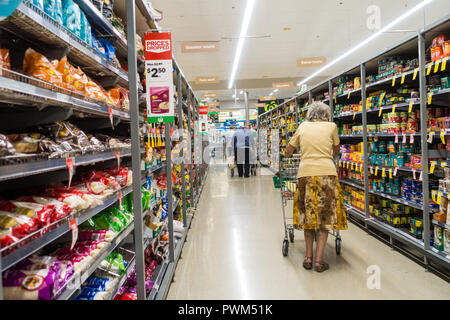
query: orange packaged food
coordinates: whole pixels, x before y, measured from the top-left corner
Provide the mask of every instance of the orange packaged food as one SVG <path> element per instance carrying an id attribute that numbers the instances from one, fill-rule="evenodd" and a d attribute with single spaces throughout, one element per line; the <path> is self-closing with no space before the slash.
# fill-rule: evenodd
<path id="1" fill-rule="evenodd" d="M 56 70 L 58 60 L 54 60 L 51 62 L 43 55 L 30 48 L 26 50 L 24 58 L 23 65 L 24 72 L 32 76 L 45 81 L 58 85 L 62 85 L 62 74 Z"/>
<path id="2" fill-rule="evenodd" d="M 4 48 L 0 48 L 0 68 L 9 69 L 10 69 L 10 62 L 9 49 Z"/>
<path id="3" fill-rule="evenodd" d="M 449 41 L 445 41 L 443 48 L 443 57 L 445 58 L 449 56 L 450 56 L 450 39 Z"/>
<path id="4" fill-rule="evenodd" d="M 116 88 L 112 88 L 114 89 L 110 89 L 109 92 L 110 97 L 115 105 L 119 107 L 120 105 L 120 96 L 121 98 L 120 91 Z"/>

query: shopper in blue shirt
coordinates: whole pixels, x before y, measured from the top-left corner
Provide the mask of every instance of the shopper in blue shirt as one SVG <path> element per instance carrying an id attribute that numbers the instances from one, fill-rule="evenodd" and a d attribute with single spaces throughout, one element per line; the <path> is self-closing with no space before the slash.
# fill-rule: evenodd
<path id="1" fill-rule="evenodd" d="M 235 160 L 237 165 L 239 177 L 244 177 L 248 178 L 250 175 L 250 149 L 255 145 L 255 141 L 253 136 L 247 125 L 246 128 L 241 127 L 234 133 L 233 138 L 233 144 L 235 156 Z"/>

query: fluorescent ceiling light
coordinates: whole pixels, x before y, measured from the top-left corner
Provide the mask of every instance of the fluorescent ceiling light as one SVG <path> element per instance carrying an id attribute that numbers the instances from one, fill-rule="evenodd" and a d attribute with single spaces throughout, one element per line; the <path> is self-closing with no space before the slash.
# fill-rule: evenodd
<path id="1" fill-rule="evenodd" d="M 236 95 L 231 96 L 234 98 L 236 98 Z"/>
<path id="2" fill-rule="evenodd" d="M 346 52 L 334 60 L 324 66 L 303 80 L 298 83 L 297 86 L 300 86 L 313 78 L 322 72 L 343 59 L 362 47 L 393 27 L 408 17 L 433 1 L 434 0 L 425 0 L 420 3 L 403 14 L 364 40 Z"/>
<path id="3" fill-rule="evenodd" d="M 240 94 L 243 94 L 245 92 L 242 90 L 241 89 Z"/>
<path id="4" fill-rule="evenodd" d="M 273 92 L 275 93 L 279 91 L 279 89 L 275 89 Z"/>
<path id="5" fill-rule="evenodd" d="M 239 39 L 235 54 L 232 70 L 228 86 L 229 89 L 232 89 L 238 67 L 246 36 L 251 17 L 255 2 L 255 0 L 247 0 L 247 3 L 243 20 Z"/>

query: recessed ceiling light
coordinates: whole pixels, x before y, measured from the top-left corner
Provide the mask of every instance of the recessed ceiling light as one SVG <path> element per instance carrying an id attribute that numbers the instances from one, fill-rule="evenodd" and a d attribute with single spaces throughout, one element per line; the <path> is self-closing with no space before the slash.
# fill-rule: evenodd
<path id="1" fill-rule="evenodd" d="M 289 31 L 292 29 L 289 27 L 284 27 L 283 30 L 285 31 Z"/>
<path id="2" fill-rule="evenodd" d="M 241 89 L 240 94 L 243 94 L 245 92 L 242 90 Z"/>
<path id="3" fill-rule="evenodd" d="M 265 75 L 261 76 L 264 78 L 268 78 L 270 76 Z"/>

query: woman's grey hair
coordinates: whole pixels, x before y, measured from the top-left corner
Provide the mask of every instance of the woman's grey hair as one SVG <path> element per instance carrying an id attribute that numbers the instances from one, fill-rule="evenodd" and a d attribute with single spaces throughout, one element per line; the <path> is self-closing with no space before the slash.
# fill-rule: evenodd
<path id="1" fill-rule="evenodd" d="M 319 120 L 322 121 L 331 121 L 331 114 L 330 107 L 327 105 L 321 102 L 313 102 L 309 108 L 306 115 L 306 120 L 309 121 Z"/>

